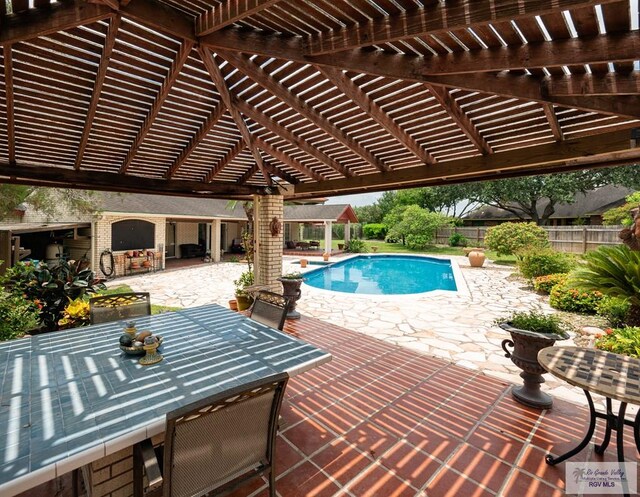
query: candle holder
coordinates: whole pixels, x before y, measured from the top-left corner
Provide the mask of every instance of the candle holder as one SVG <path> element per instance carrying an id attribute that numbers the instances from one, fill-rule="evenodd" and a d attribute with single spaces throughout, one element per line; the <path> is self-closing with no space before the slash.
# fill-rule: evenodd
<path id="1" fill-rule="evenodd" d="M 139 363 L 144 366 L 155 364 L 163 360 L 163 356 L 161 354 L 157 353 L 157 349 L 160 345 L 157 340 L 155 340 L 148 344 L 146 340 L 143 348 L 146 352 L 146 355 L 139 359 Z"/>
<path id="2" fill-rule="evenodd" d="M 137 329 L 135 323 L 136 322 L 131 321 L 126 323 L 126 327 L 124 329 L 125 333 L 129 334 L 133 340 L 137 333 Z"/>

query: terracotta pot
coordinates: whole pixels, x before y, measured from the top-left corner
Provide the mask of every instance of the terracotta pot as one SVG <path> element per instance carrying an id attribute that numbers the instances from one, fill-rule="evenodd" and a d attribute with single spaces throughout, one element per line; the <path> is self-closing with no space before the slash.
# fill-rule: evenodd
<path id="1" fill-rule="evenodd" d="M 229 300 L 229 308 L 233 311 L 238 311 L 238 304 L 237 300 L 233 299 Z"/>
<path id="2" fill-rule="evenodd" d="M 132 269 L 139 269 L 140 267 L 140 266 L 139 262 L 135 261 L 132 261 L 130 267 Z"/>
<path id="3" fill-rule="evenodd" d="M 301 258 L 300 263 L 301 268 L 306 268 L 308 263 L 308 260 L 304 259 L 302 259 Z"/>
<path id="4" fill-rule="evenodd" d="M 525 405 L 536 408 L 545 409 L 551 408 L 553 401 L 552 397 L 540 390 L 540 385 L 546 381 L 541 375 L 547 371 L 539 363 L 537 358 L 538 352 L 544 348 L 553 346 L 556 340 L 563 340 L 569 338 L 569 334 L 547 334 L 518 329 L 513 327 L 508 323 L 501 323 L 500 327 L 511 334 L 511 340 L 507 339 L 503 340 L 502 345 L 506 357 L 511 359 L 511 361 L 523 371 L 520 375 L 523 380 L 523 385 L 512 390 L 512 394 L 515 400 Z M 511 347 L 511 351 L 506 348 Z"/>
<path id="5" fill-rule="evenodd" d="M 142 266 L 145 268 L 150 268 L 151 266 L 151 262 L 149 260 L 146 260 L 142 261 Z"/>
<path id="6" fill-rule="evenodd" d="M 481 251 L 471 251 L 468 255 L 469 262 L 471 267 L 482 267 L 484 263 L 486 258 L 485 254 Z"/>
<path id="7" fill-rule="evenodd" d="M 330 254 L 328 253 L 323 253 L 323 259 L 324 261 L 328 261 L 330 256 Z"/>

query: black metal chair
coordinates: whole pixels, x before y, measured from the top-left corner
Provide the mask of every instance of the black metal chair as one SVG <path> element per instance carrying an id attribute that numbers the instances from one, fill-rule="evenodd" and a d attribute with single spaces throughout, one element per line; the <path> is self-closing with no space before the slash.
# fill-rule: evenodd
<path id="1" fill-rule="evenodd" d="M 275 497 L 275 481 L 274 456 L 278 417 L 288 379 L 287 373 L 280 373 L 255 382 L 228 390 L 171 412 L 167 416 L 164 444 L 154 449 L 150 438 L 134 446 L 134 497 L 161 495 L 165 497 L 193 497 L 226 493 L 248 481 L 268 473 L 270 497 Z M 145 474 L 148 492 L 145 492 Z"/>
<path id="2" fill-rule="evenodd" d="M 146 292 L 133 292 L 94 297 L 89 300 L 90 310 L 90 316 L 91 324 L 96 324 L 137 317 L 146 316 L 151 314 L 150 294 Z"/>
<path id="3" fill-rule="evenodd" d="M 255 300 L 250 309 L 249 317 L 256 321 L 271 327 L 282 331 L 288 310 L 289 306 L 289 299 L 279 294 L 263 290 L 258 292 L 254 296 Z"/>

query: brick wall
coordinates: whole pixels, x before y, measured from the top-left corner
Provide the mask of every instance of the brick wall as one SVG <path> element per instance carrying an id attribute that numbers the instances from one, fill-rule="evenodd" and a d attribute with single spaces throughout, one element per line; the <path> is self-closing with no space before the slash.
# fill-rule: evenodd
<path id="1" fill-rule="evenodd" d="M 129 216 L 111 216 L 105 215 L 95 221 L 95 238 L 94 251 L 95 270 L 98 277 L 105 276 L 100 269 L 99 264 L 101 253 L 107 249 L 111 250 L 111 242 L 112 224 L 117 221 L 139 219 L 153 223 L 155 226 L 155 240 L 154 247 L 156 256 L 156 269 L 164 269 L 164 250 L 159 249 L 165 245 L 165 236 L 166 218 L 162 217 L 155 218 L 151 217 Z M 125 275 L 128 262 L 129 262 L 125 255 L 125 251 L 114 251 L 113 254 L 115 262 L 115 276 L 121 276 Z M 141 249 L 148 249 L 153 247 L 138 247 Z"/>
<path id="2" fill-rule="evenodd" d="M 254 196 L 255 237 L 256 235 L 255 270 L 256 284 L 269 286 L 272 291 L 281 292 L 282 288 L 277 279 L 282 273 L 282 263 L 284 230 L 282 226 L 279 234 L 272 236 L 269 225 L 274 217 L 282 224 L 283 216 L 283 197 L 278 195 L 269 195 L 265 196 Z"/>

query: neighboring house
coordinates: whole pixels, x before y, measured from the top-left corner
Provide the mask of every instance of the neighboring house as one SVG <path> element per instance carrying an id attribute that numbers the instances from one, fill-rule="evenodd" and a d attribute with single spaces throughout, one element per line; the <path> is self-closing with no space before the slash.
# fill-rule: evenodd
<path id="1" fill-rule="evenodd" d="M 0 261 L 4 251 L 10 250 L 7 260 L 11 260 L 11 252 L 22 246 L 25 254 L 30 249 L 32 258 L 45 259 L 46 247 L 58 243 L 71 258 L 87 256 L 98 273 L 102 276 L 101 265 L 105 268 L 111 264 L 109 250 L 113 256 L 115 277 L 149 269 L 163 269 L 167 258 L 201 257 L 209 253 L 213 261 L 219 261 L 222 254 L 237 244 L 248 221 L 241 202 L 230 203 L 226 200 L 163 196 L 142 194 L 120 194 L 96 192 L 94 199 L 97 214 L 78 219 L 77 215 L 60 216 L 57 223 L 50 223 L 38 212 L 24 206 L 5 224 L 0 223 L 0 241 L 10 239 L 12 244 L 0 245 Z M 283 222 L 284 242 L 300 240 L 301 225 L 308 223 L 325 225 L 325 238 L 323 247 L 331 247 L 331 227 L 333 223 L 358 222 L 354 210 L 348 205 L 330 205 L 309 204 L 305 205 L 285 205 Z M 25 234 L 30 230 L 38 231 L 42 235 L 29 243 L 31 235 Z M 141 267 L 132 271 L 130 263 L 135 261 Z M 134 251 L 138 252 L 137 257 L 132 257 Z"/>
<path id="2" fill-rule="evenodd" d="M 602 225 L 602 214 L 611 209 L 625 204 L 625 197 L 636 191 L 625 187 L 608 185 L 595 190 L 590 191 L 585 194 L 577 194 L 573 203 L 556 204 L 554 213 L 549 219 L 549 225 L 556 226 L 562 226 L 579 224 L 596 225 Z M 463 216 L 464 226 L 492 226 L 505 222 L 522 220 L 510 212 L 493 206 L 482 206 Z M 548 201 L 541 200 L 538 213 L 542 213 Z"/>

